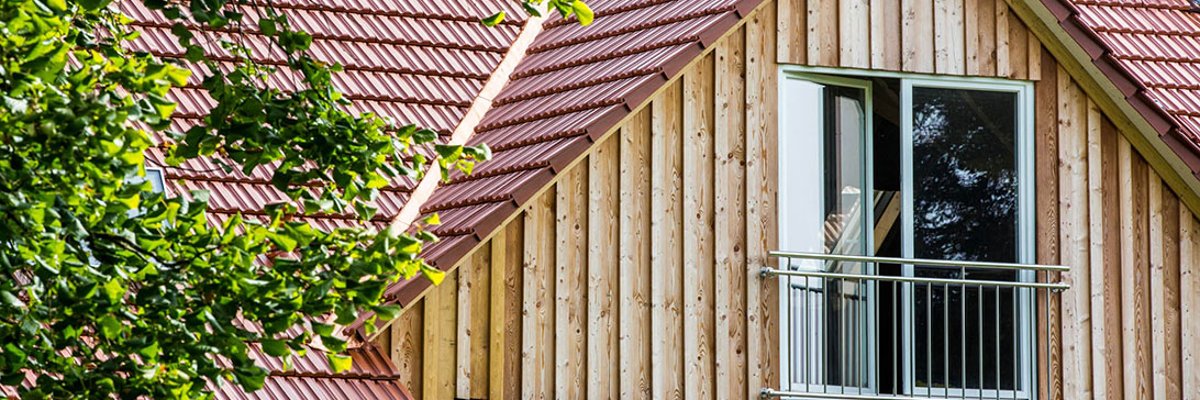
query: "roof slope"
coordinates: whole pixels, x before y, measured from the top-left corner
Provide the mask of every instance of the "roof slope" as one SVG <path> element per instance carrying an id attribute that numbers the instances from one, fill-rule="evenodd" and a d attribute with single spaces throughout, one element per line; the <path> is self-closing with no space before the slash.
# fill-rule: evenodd
<path id="1" fill-rule="evenodd" d="M 344 65 L 344 72 L 334 75 L 335 83 L 351 101 L 351 112 L 373 112 L 398 123 L 413 123 L 448 136 L 462 120 L 524 26 L 518 2 L 507 0 L 468 0 L 450 4 L 438 2 L 367 0 L 276 0 L 271 4 L 283 13 L 296 28 L 312 34 L 311 55 L 320 60 Z M 372 344 L 361 344 L 350 350 L 354 367 L 349 373 L 333 374 L 318 351 L 296 361 L 292 369 L 285 371 L 278 359 L 260 354 L 258 358 L 271 372 L 263 389 L 249 394 L 231 384 L 216 387 L 218 399 L 341 399 L 374 398 L 407 399 L 412 397 L 400 383 L 392 362 Z M 166 188 L 173 195 L 187 196 L 192 189 L 210 191 L 209 214 L 216 225 L 238 213 L 249 216 L 263 215 L 264 205 L 288 199 L 270 184 L 271 171 L 263 166 L 246 175 L 237 170 L 227 173 L 212 161 L 195 159 L 177 168 L 164 167 Z M 130 44 L 133 50 L 144 51 L 166 58 L 182 58 L 183 52 L 170 32 L 171 23 L 159 13 L 145 8 L 141 1 L 131 0 L 118 3 L 142 35 Z M 193 67 L 193 79 L 188 86 L 172 90 L 168 97 L 178 103 L 172 127 L 180 132 L 197 123 L 214 104 L 197 85 L 205 71 Z M 378 228 L 390 223 L 408 200 L 416 182 L 401 177 L 382 190 L 375 204 L 380 210 L 371 222 Z M 256 32 L 256 11 L 246 9 L 248 34 L 238 36 L 255 51 L 256 60 L 267 65 L 285 65 L 283 56 Z M 228 57 L 217 41 L 232 32 L 193 27 L 198 42 L 206 44 L 209 57 Z M 303 217 L 311 224 L 324 230 L 359 224 L 353 214 Z M 282 69 L 268 83 L 284 90 L 297 86 L 298 75 Z M 491 29 L 479 23 L 479 18 L 503 9 L 514 17 Z M 164 166 L 162 148 L 151 148 L 146 156 L 150 166 Z"/>
<path id="2" fill-rule="evenodd" d="M 429 247 L 424 257 L 443 269 L 451 267 L 493 231 L 575 159 L 579 158 L 598 140 L 747 15 L 762 0 L 590 0 L 596 15 L 594 24 L 586 27 L 558 18 L 548 20 L 468 143 L 487 143 L 494 151 L 493 159 L 480 165 L 471 175 L 456 174 L 422 205 L 421 213 L 439 213 L 443 225 L 431 228 L 443 240 Z M 403 304 L 409 302 L 430 285 L 427 279 L 419 277 L 393 285 L 386 293 L 389 300 Z"/>
<path id="3" fill-rule="evenodd" d="M 1181 159 L 1189 166 L 1194 174 L 1200 173 L 1200 17 L 1188 0 L 1042 0 L 1066 31 L 1084 48 L 1095 63 Z"/>
<path id="4" fill-rule="evenodd" d="M 452 7 L 435 2 L 360 0 L 282 0 L 271 3 L 298 29 L 311 33 L 314 39 L 310 51 L 317 60 L 343 64 L 345 72 L 334 75 L 335 83 L 352 102 L 352 112 L 372 112 L 400 123 L 413 123 L 448 135 L 460 121 L 520 31 L 523 23 L 518 17 L 490 29 L 481 25 L 478 18 L 504 8 L 517 15 L 515 2 L 504 0 L 470 0 Z M 184 196 L 191 190 L 210 190 L 210 212 L 219 224 L 234 214 L 259 215 L 265 204 L 287 200 L 284 194 L 270 186 L 270 171 L 263 166 L 248 175 L 237 171 L 226 173 L 209 161 L 196 159 L 178 168 L 165 168 L 168 190 Z M 168 58 L 182 58 L 183 52 L 170 32 L 170 22 L 157 12 L 146 9 L 140 1 L 123 1 L 119 7 L 131 16 L 142 35 L 130 47 Z M 178 103 L 173 127 L 181 131 L 198 122 L 214 104 L 194 80 L 187 86 L 173 90 L 168 96 Z M 382 190 L 375 204 L 380 210 L 372 220 L 378 228 L 393 220 L 408 199 L 415 182 L 401 177 Z M 248 34 L 238 36 L 255 51 L 256 60 L 268 65 L 285 65 L 283 55 L 256 32 L 258 12 L 246 8 Z M 209 56 L 226 57 L 216 39 L 230 36 L 229 32 L 207 29 L 197 33 L 197 42 L 207 44 Z M 353 214 L 306 217 L 314 225 L 325 229 L 356 224 Z M 295 72 L 283 69 L 268 83 L 283 89 L 295 87 L 299 79 Z M 153 148 L 148 155 L 149 163 L 162 165 L 163 152 Z M 194 69 L 194 77 L 204 76 L 203 70 Z"/>

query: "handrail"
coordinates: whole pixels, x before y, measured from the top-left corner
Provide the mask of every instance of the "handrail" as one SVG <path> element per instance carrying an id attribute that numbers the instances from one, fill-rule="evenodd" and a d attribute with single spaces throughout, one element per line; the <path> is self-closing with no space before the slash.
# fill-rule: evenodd
<path id="1" fill-rule="evenodd" d="M 979 280 L 915 277 L 877 275 L 836 273 L 813 271 L 782 270 L 769 267 L 765 267 L 760 270 L 761 275 L 768 276 L 779 275 L 819 278 L 847 279 L 877 281 L 941 284 L 972 286 L 1004 287 L 1021 288 L 1048 289 L 1056 291 L 1063 291 L 1069 289 L 1069 285 L 1060 283 L 1016 282 L 1012 281 Z"/>
<path id="2" fill-rule="evenodd" d="M 768 254 L 773 257 L 801 258 L 831 261 L 896 264 L 943 267 L 966 268 L 1002 269 L 1011 270 L 1029 270 L 1063 272 L 1070 272 L 1070 267 L 1059 265 L 1048 265 L 971 261 L 961 261 L 909 258 L 862 256 L 782 251 L 772 251 Z"/>

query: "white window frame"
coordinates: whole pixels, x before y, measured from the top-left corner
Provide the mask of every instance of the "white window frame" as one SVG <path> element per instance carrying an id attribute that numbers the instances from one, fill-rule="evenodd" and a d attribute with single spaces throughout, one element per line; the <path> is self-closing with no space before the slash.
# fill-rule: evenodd
<path id="1" fill-rule="evenodd" d="M 871 233 L 874 225 L 873 198 L 869 189 L 873 187 L 873 158 L 866 156 L 872 153 L 873 130 L 873 86 L 870 80 L 816 74 L 792 73 L 783 76 L 779 89 L 780 104 L 811 106 L 789 88 L 788 80 L 793 80 L 822 85 L 843 87 L 863 90 L 864 102 L 863 135 L 861 139 L 860 155 L 864 190 L 860 195 L 860 206 L 862 218 L 859 229 L 863 238 L 862 246 L 867 249 L 874 249 L 874 238 Z M 870 395 L 878 393 L 875 358 L 868 356 L 866 368 L 867 387 L 820 385 L 804 382 L 783 382 L 784 390 L 800 389 L 851 395 Z M 809 285 L 807 278 L 779 277 L 781 310 L 781 327 L 792 325 L 791 290 L 798 280 L 802 286 L 821 288 L 821 282 L 815 281 Z M 799 121 L 795 114 L 780 113 L 781 127 L 803 124 L 817 127 L 816 148 L 823 149 L 825 145 L 823 112 L 817 112 L 818 121 Z M 804 193 L 800 198 L 825 199 L 824 187 L 817 184 L 817 195 L 813 196 L 811 187 L 793 187 L 781 175 L 779 199 L 792 198 L 791 192 Z M 786 333 L 780 334 L 789 336 L 783 338 L 780 348 L 782 376 L 786 381 L 791 377 L 791 365 L 792 337 Z M 796 224 L 780 223 L 779 242 L 785 246 L 800 226 Z M 823 263 L 812 261 L 803 263 L 798 267 L 782 260 L 779 268 L 821 271 L 825 269 Z M 812 162 L 798 157 L 779 157 L 781 172 Z M 866 323 L 875 324 L 876 311 L 872 303 L 863 314 Z M 778 139 L 779 148 L 784 149 L 795 146 L 788 135 L 780 135 Z M 791 213 L 795 210 L 779 207 L 779 221 L 796 218 Z M 868 345 L 867 354 L 877 353 L 875 337 L 862 338 Z M 874 283 L 867 282 L 866 294 L 873 298 L 875 291 Z M 816 165 L 824 166 L 823 151 L 817 151 Z M 824 110 L 824 97 L 817 97 L 817 110 Z M 819 335 L 814 341 L 819 353 L 821 344 L 825 339 Z M 814 325 L 819 324 L 819 316 L 816 321 L 810 320 Z M 823 379 L 819 373 L 813 376 L 817 379 Z M 876 329 L 866 329 L 873 335 Z"/>
<path id="2" fill-rule="evenodd" d="M 1033 263 L 1036 259 L 1036 194 L 1034 137 L 1036 130 L 1033 85 L 1031 81 L 976 77 L 946 76 L 839 68 L 781 65 L 779 71 L 779 147 L 781 154 L 786 154 L 789 142 L 784 134 L 795 117 L 784 111 L 797 104 L 797 99 L 787 91 L 787 79 L 797 79 L 822 84 L 856 87 L 845 83 L 874 78 L 900 79 L 901 147 L 902 257 L 912 258 L 913 244 L 912 89 L 916 87 L 1010 92 L 1017 95 L 1017 149 L 1018 189 L 1017 263 Z M 903 291 L 902 317 L 907 321 L 903 336 L 902 365 L 909 370 L 904 374 L 903 387 L 914 389 L 906 395 L 933 397 L 992 397 L 1036 400 L 1037 372 L 1033 352 L 1037 338 L 1033 295 L 1028 291 L 1021 291 L 1018 296 L 1018 305 L 1023 317 L 1018 317 L 1021 357 L 1019 361 L 1020 374 L 1013 378 L 1019 380 L 1022 390 L 1000 390 L 917 388 L 912 380 L 914 370 L 911 323 L 913 316 L 911 287 Z M 789 296 L 781 296 L 780 352 L 782 377 L 790 377 L 790 346 L 787 329 L 791 325 Z M 873 128 L 868 117 L 867 134 L 864 143 L 864 155 L 873 152 L 871 141 Z M 779 198 L 782 206 L 786 194 L 804 188 L 787 188 L 786 180 L 780 179 Z M 784 245 L 789 223 L 779 218 L 780 244 Z M 866 157 L 866 188 L 874 188 L 871 176 L 871 157 Z M 1031 271 L 1021 271 L 1019 277 L 1021 281 L 1033 282 L 1037 276 Z M 780 293 L 789 293 L 789 279 L 780 279 Z M 780 171 L 784 171 L 788 161 L 796 161 L 780 156 Z M 794 382 L 782 382 L 785 390 L 802 389 L 793 387 Z M 912 277 L 914 267 L 906 264 L 904 274 Z M 864 220 L 872 222 L 873 213 L 864 212 Z M 877 388 L 877 377 L 872 376 L 871 388 Z M 873 205 L 864 201 L 864 211 L 872 209 Z M 871 94 L 868 86 L 867 103 L 870 108 Z M 874 243 L 868 243 L 869 248 L 874 249 Z M 874 235 L 866 235 L 872 242 Z M 785 217 L 781 206 L 780 217 Z M 824 165 L 819 159 L 816 165 Z"/>

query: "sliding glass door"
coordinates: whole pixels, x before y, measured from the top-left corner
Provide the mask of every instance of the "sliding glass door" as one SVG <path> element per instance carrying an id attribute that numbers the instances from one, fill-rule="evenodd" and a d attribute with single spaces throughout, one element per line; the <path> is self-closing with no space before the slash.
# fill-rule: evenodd
<path id="1" fill-rule="evenodd" d="M 904 130 L 902 136 L 903 256 L 907 258 L 1018 263 L 1032 262 L 1031 209 L 1032 180 L 1027 178 L 1032 161 L 1028 147 L 1032 121 L 1022 107 L 1028 100 L 1027 85 L 950 83 L 938 80 L 905 80 L 902 84 Z M 906 289 L 906 358 L 910 365 L 910 389 L 914 394 L 933 396 L 1030 398 L 1027 349 L 1031 342 L 1029 296 L 1021 290 L 983 290 L 961 285 L 917 285 Z M 920 277 L 1001 281 L 1027 280 L 1033 278 L 1014 271 L 905 265 L 904 275 Z"/>

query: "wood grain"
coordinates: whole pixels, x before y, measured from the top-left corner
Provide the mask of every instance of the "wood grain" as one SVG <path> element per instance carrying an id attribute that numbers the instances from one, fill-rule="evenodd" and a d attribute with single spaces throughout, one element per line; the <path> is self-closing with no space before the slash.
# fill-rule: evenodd
<path id="1" fill-rule="evenodd" d="M 424 299 L 424 312 L 422 393 L 424 399 L 447 399 L 455 396 L 456 362 L 457 343 L 456 326 L 457 328 L 458 272 L 451 272 L 446 276 L 441 285 L 432 289 Z"/>
<path id="2" fill-rule="evenodd" d="M 555 357 L 555 399 L 583 399 L 587 393 L 586 353 L 587 349 L 587 256 L 588 168 L 576 166 L 564 172 L 556 187 L 555 218 L 556 238 L 555 253 Z"/>
<path id="3" fill-rule="evenodd" d="M 746 394 L 746 336 L 745 332 L 746 312 L 745 292 L 746 284 L 745 250 L 745 137 L 744 82 L 745 64 L 744 53 L 745 29 L 724 41 L 715 49 L 716 62 L 715 83 L 716 109 L 714 146 L 716 175 L 714 184 L 715 218 L 715 255 L 717 272 L 723 279 L 718 279 L 714 288 L 716 340 L 716 397 L 722 400 Z"/>
<path id="4" fill-rule="evenodd" d="M 676 80 L 652 103 L 651 216 L 651 288 L 653 309 L 652 330 L 653 385 L 656 398 L 681 398 L 683 394 L 683 343 L 682 321 L 683 317 L 682 258 L 682 108 L 682 83 Z"/>
<path id="5" fill-rule="evenodd" d="M 650 109 L 643 109 L 621 129 L 620 136 L 621 159 L 620 182 L 620 315 L 619 331 L 620 341 L 620 399 L 645 399 L 651 397 L 651 349 L 650 236 L 650 169 Z"/>
<path id="6" fill-rule="evenodd" d="M 524 223 L 523 301 L 522 310 L 524 317 L 522 323 L 522 397 L 528 399 L 548 399 L 554 397 L 554 386 L 555 314 L 554 303 L 555 283 L 554 279 L 555 257 L 555 226 L 554 215 L 556 194 L 554 190 L 549 190 L 536 199 L 531 205 L 525 208 Z"/>
<path id="7" fill-rule="evenodd" d="M 714 288 L 715 284 L 713 214 L 714 166 L 713 160 L 715 55 L 710 54 L 683 76 L 683 263 L 683 288 L 684 310 L 683 331 L 684 337 L 685 389 L 684 396 L 689 399 L 704 399 L 715 398 L 714 345 Z"/>
<path id="8" fill-rule="evenodd" d="M 520 396 L 521 374 L 521 339 L 523 288 L 522 283 L 524 218 L 517 218 L 506 225 L 490 240 L 491 252 L 491 340 L 489 368 L 489 397 L 496 399 L 510 398 Z"/>
<path id="9" fill-rule="evenodd" d="M 588 383 L 588 398 L 616 398 L 619 394 L 618 312 L 619 302 L 619 248 L 612 244 L 620 242 L 619 220 L 620 160 L 620 139 L 615 136 L 604 140 L 588 158 L 588 195 L 587 234 L 588 319 L 587 353 Z"/>
<path id="10" fill-rule="evenodd" d="M 1063 365 L 1064 395 L 1068 398 L 1091 398 L 1091 347 L 1089 274 L 1090 270 L 1089 249 L 1088 176 L 1087 168 L 1089 124 L 1087 102 L 1082 92 L 1071 80 L 1064 70 L 1060 69 L 1058 75 L 1059 190 L 1061 263 L 1072 269 L 1061 278 L 1063 282 L 1071 285 L 1071 289 L 1062 296 L 1063 336 L 1073 339 L 1063 343 Z"/>
<path id="11" fill-rule="evenodd" d="M 758 278 L 757 270 L 769 262 L 768 252 L 776 246 L 775 201 L 777 191 L 776 112 L 776 67 L 770 63 L 770 44 L 774 41 L 775 15 L 771 12 L 761 12 L 751 16 L 746 25 L 746 84 L 747 220 L 747 360 L 749 373 L 747 398 L 757 397 L 762 388 L 779 388 L 778 325 L 777 318 L 779 311 L 778 288 L 776 280 Z"/>

